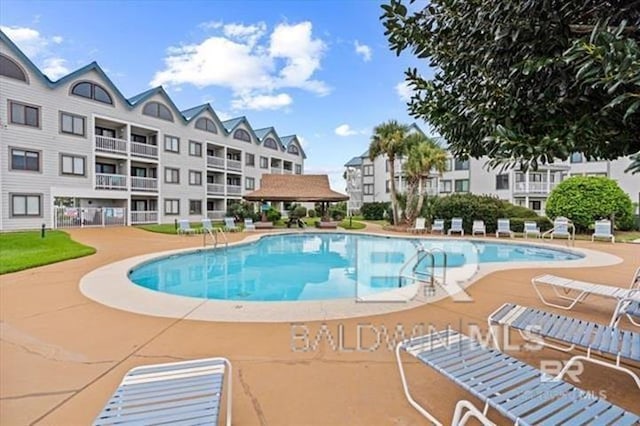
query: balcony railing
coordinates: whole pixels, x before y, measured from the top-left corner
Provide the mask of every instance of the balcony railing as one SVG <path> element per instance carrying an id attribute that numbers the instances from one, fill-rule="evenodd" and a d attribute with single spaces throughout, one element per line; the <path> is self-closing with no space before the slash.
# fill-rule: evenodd
<path id="1" fill-rule="evenodd" d="M 207 164 L 209 167 L 213 167 L 224 168 L 225 166 L 225 160 L 223 157 L 211 156 L 207 156 Z"/>
<path id="2" fill-rule="evenodd" d="M 158 180 L 155 178 L 143 177 L 131 176 L 131 189 L 138 191 L 158 191 Z"/>
<path id="3" fill-rule="evenodd" d="M 294 172 L 290 169 L 283 169 L 283 173 L 286 174 L 291 174 Z"/>
<path id="4" fill-rule="evenodd" d="M 132 224 L 154 223 L 158 223 L 158 211 L 131 211 L 131 220 Z"/>
<path id="5" fill-rule="evenodd" d="M 241 186 L 237 185 L 227 185 L 227 193 L 230 194 L 241 194 Z"/>
<path id="6" fill-rule="evenodd" d="M 158 147 L 155 145 L 148 144 L 136 142 L 130 142 L 131 155 L 141 157 L 158 158 Z"/>
<path id="7" fill-rule="evenodd" d="M 548 194 L 556 185 L 555 181 L 551 183 L 543 182 L 528 182 L 528 186 L 526 182 L 516 182 L 514 192 L 523 193 L 544 194 Z"/>
<path id="8" fill-rule="evenodd" d="M 237 160 L 227 159 L 227 168 L 233 170 L 242 170 L 242 162 Z"/>
<path id="9" fill-rule="evenodd" d="M 96 176 L 96 189 L 121 190 L 127 190 L 127 179 L 126 175 L 96 173 L 95 178 Z"/>
<path id="10" fill-rule="evenodd" d="M 212 194 L 220 194 L 224 195 L 225 189 L 225 185 L 223 184 L 209 183 L 207 185 L 207 193 Z"/>
<path id="11" fill-rule="evenodd" d="M 223 210 L 216 210 L 214 211 L 208 211 L 207 213 L 207 217 L 210 219 L 222 219 L 226 216 L 226 212 Z"/>
<path id="12" fill-rule="evenodd" d="M 281 169 L 277 167 L 271 167 L 270 172 L 271 170 L 271 174 L 282 174 L 282 169 Z"/>
<path id="13" fill-rule="evenodd" d="M 103 136 L 99 135 L 95 135 L 95 145 L 96 151 L 112 153 L 121 154 L 127 155 L 127 149 L 128 141 L 126 140 Z"/>

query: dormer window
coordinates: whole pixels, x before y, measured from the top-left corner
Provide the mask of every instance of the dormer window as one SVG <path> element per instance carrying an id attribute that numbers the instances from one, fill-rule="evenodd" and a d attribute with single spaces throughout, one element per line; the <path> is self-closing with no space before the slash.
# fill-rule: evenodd
<path id="1" fill-rule="evenodd" d="M 277 142 L 272 138 L 267 138 L 263 143 L 266 148 L 277 150 L 278 148 Z"/>
<path id="2" fill-rule="evenodd" d="M 214 122 L 210 119 L 205 117 L 201 117 L 196 120 L 195 127 L 197 129 L 205 131 L 212 133 L 217 133 L 217 128 Z"/>
<path id="3" fill-rule="evenodd" d="M 113 103 L 112 99 L 108 92 L 101 86 L 97 84 L 89 82 L 81 82 L 74 85 L 71 91 L 72 94 L 78 96 L 97 101 L 103 103 L 107 104 L 112 105 Z"/>
<path id="4" fill-rule="evenodd" d="M 251 138 L 249 134 L 246 130 L 242 129 L 237 129 L 233 134 L 233 138 L 239 140 L 247 142 L 251 142 Z"/>
<path id="5" fill-rule="evenodd" d="M 164 120 L 174 122 L 173 115 L 167 106 L 158 102 L 153 101 L 146 103 L 141 114 L 154 117 Z"/>
<path id="6" fill-rule="evenodd" d="M 288 146 L 287 152 L 294 155 L 299 155 L 299 150 L 297 146 L 293 144 L 292 144 Z"/>
<path id="7" fill-rule="evenodd" d="M 7 56 L 0 54 L 0 75 L 28 83 L 26 74 L 18 64 Z"/>

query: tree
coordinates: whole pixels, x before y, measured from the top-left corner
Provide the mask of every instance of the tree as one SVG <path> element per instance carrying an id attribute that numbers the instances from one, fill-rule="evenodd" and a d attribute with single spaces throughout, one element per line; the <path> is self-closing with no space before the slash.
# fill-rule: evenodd
<path id="1" fill-rule="evenodd" d="M 405 141 L 407 154 L 404 166 L 404 171 L 407 181 L 407 196 L 405 212 L 406 220 L 408 224 L 412 224 L 421 212 L 425 197 L 423 185 L 424 181 L 430 173 L 435 172 L 441 175 L 444 171 L 446 166 L 447 156 L 446 152 L 434 141 L 426 137 L 420 133 L 412 133 L 406 137 Z"/>
<path id="2" fill-rule="evenodd" d="M 419 58 L 428 60 L 435 72 L 431 79 L 424 78 L 415 68 L 406 71 L 406 79 L 414 91 L 409 106 L 410 113 L 429 122 L 448 142 L 454 155 L 461 158 L 489 156 L 491 166 L 518 163 L 525 168 L 559 159 L 567 159 L 572 152 L 581 152 L 588 158 L 612 159 L 640 152 L 640 0 L 494 0 L 480 1 L 432 0 L 422 9 L 410 12 L 401 0 L 390 0 L 381 16 L 391 48 L 398 54 L 409 49 Z M 635 170 L 640 170 L 640 164 L 635 163 Z"/>
<path id="3" fill-rule="evenodd" d="M 389 171 L 391 176 L 390 183 L 390 193 L 393 215 L 393 224 L 399 224 L 397 199 L 395 181 L 395 161 L 398 155 L 402 154 L 404 150 L 404 140 L 409 128 L 408 125 L 400 124 L 395 120 L 391 120 L 374 128 L 369 149 L 369 156 L 372 161 L 380 155 L 385 155 L 389 166 Z"/>

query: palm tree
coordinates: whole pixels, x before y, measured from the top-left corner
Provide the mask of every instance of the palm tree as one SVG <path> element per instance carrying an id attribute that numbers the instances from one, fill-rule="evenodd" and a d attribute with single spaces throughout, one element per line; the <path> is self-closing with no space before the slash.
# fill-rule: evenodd
<path id="1" fill-rule="evenodd" d="M 407 156 L 406 162 L 404 166 L 407 182 L 407 196 L 405 212 L 406 220 L 408 224 L 412 224 L 420 213 L 424 202 L 425 194 L 423 187 L 423 183 L 428 174 L 436 171 L 439 175 L 445 170 L 447 158 L 446 151 L 439 146 L 436 142 L 420 133 L 414 133 L 407 136 L 405 140 Z"/>
<path id="2" fill-rule="evenodd" d="M 377 126 L 374 128 L 369 149 L 369 156 L 372 161 L 377 157 L 381 155 L 386 155 L 389 166 L 390 177 L 390 192 L 393 215 L 393 223 L 398 225 L 398 211 L 395 181 L 395 161 L 396 157 L 404 152 L 405 145 L 404 141 L 409 128 L 407 125 L 401 124 L 395 120 L 391 120 Z"/>

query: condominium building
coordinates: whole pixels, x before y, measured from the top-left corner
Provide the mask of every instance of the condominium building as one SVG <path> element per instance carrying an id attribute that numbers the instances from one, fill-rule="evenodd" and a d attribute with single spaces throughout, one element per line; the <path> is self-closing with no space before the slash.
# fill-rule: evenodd
<path id="1" fill-rule="evenodd" d="M 640 200 L 640 175 L 623 172 L 632 163 L 629 157 L 619 159 L 612 161 L 589 161 L 581 154 L 574 154 L 567 160 L 539 166 L 537 170 L 522 171 L 518 168 L 501 171 L 497 169 L 488 169 L 486 165 L 489 158 L 458 160 L 449 153 L 445 171 L 442 175 L 432 173 L 426 177 L 424 186 L 426 194 L 431 196 L 470 192 L 470 193 L 491 195 L 534 210 L 544 216 L 547 197 L 557 184 L 568 177 L 578 175 L 606 176 L 616 181 L 635 203 Z M 389 191 L 391 178 L 386 156 L 380 156 L 371 161 L 368 150 L 361 155 L 353 158 L 345 164 L 347 185 L 346 190 L 350 198 L 348 205 L 350 211 L 358 210 L 363 203 L 390 201 Z M 406 188 L 403 170 L 403 159 L 397 159 L 395 166 L 395 181 L 398 192 L 404 192 Z M 411 131 L 422 132 L 418 125 L 412 124 Z M 446 149 L 446 141 L 439 139 L 440 144 Z"/>
<path id="2" fill-rule="evenodd" d="M 296 135 L 280 136 L 273 127 L 254 129 L 245 116 L 221 122 L 209 103 L 180 111 L 161 86 L 126 99 L 96 62 L 92 63 L 54 82 L 47 78 L 4 33 L 0 33 L 0 229 L 7 230 L 45 227 L 157 223 L 173 222 L 177 218 L 198 220 L 205 216 L 221 220 L 230 204 L 240 202 L 243 194 L 257 189 L 263 173 L 303 174 L 306 155 Z"/>

